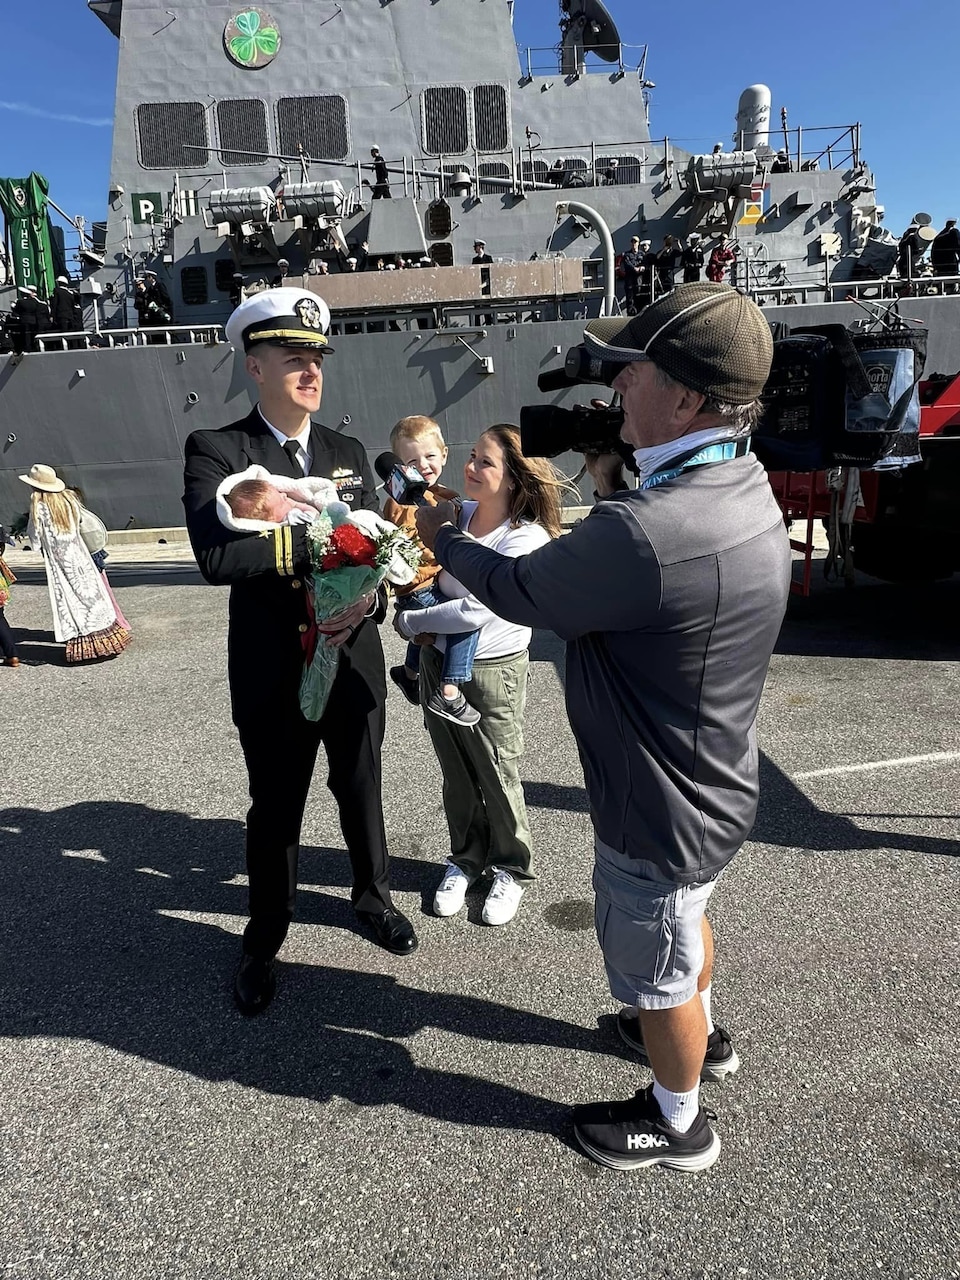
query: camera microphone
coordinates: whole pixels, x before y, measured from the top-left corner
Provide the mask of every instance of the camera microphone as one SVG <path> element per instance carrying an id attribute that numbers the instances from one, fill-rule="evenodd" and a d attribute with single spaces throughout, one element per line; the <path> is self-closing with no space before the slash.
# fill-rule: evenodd
<path id="1" fill-rule="evenodd" d="M 417 468 L 412 465 L 404 465 L 393 452 L 384 452 L 375 459 L 374 468 L 379 477 L 383 480 L 386 493 L 399 505 L 410 506 L 422 506 L 429 505 L 426 501 L 424 495 L 429 485 Z"/>
<path id="2" fill-rule="evenodd" d="M 566 372 L 566 368 L 555 370 L 551 370 L 538 375 L 538 388 L 541 392 L 546 393 L 569 389 L 573 385 Z"/>
<path id="3" fill-rule="evenodd" d="M 541 392 L 548 393 L 568 389 L 573 385 L 600 384 L 610 387 L 623 368 L 623 364 L 604 360 L 591 354 L 583 344 L 567 351 L 563 369 L 549 370 L 538 376 L 538 387 Z"/>

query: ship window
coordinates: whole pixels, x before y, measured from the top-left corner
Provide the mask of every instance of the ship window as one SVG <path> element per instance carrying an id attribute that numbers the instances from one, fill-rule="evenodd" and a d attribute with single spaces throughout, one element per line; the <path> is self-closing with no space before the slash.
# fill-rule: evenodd
<path id="1" fill-rule="evenodd" d="M 233 167 L 266 164 L 266 159 L 262 157 L 269 149 L 267 127 L 266 107 L 263 101 L 256 99 L 221 100 L 216 106 L 220 148 L 220 161 L 224 166 Z"/>
<path id="2" fill-rule="evenodd" d="M 204 104 L 197 102 L 168 102 L 164 103 L 141 103 L 136 110 L 141 166 L 147 168 L 190 170 L 206 166 L 209 160 L 209 139 Z"/>
<path id="3" fill-rule="evenodd" d="M 564 159 L 564 167 L 569 172 L 585 172 L 588 168 L 588 164 L 585 159 L 578 157 L 570 157 Z"/>
<path id="4" fill-rule="evenodd" d="M 428 207 L 426 221 L 426 232 L 428 237 L 434 239 L 441 239 L 450 235 L 453 229 L 453 223 L 451 207 L 444 199 L 438 199 Z"/>
<path id="5" fill-rule="evenodd" d="M 284 156 L 297 157 L 302 154 L 316 160 L 346 158 L 350 150 L 346 99 L 338 94 L 280 99 L 277 105 L 277 113 L 280 151 Z"/>
<path id="6" fill-rule="evenodd" d="M 510 133 L 508 111 L 508 100 L 506 90 L 503 85 L 477 85 L 473 90 L 473 97 L 476 147 L 481 151 L 504 151 L 510 148 Z"/>
<path id="7" fill-rule="evenodd" d="M 424 146 L 426 152 L 431 155 L 464 153 L 469 147 L 468 102 L 466 89 L 458 86 L 431 87 L 424 91 L 422 100 L 423 106 Z"/>
<path id="8" fill-rule="evenodd" d="M 487 195 L 504 194 L 509 188 L 484 182 L 484 177 L 495 177 L 509 180 L 511 176 L 510 166 L 501 162 L 480 162 L 479 167 L 479 192 L 480 196 Z"/>
<path id="9" fill-rule="evenodd" d="M 232 258 L 216 259 L 214 264 L 215 272 L 215 286 L 218 291 L 229 292 L 234 284 L 233 277 L 239 268 Z"/>
<path id="10" fill-rule="evenodd" d="M 205 266 L 191 266 L 181 269 L 181 291 L 182 299 L 185 305 L 204 305 L 209 301 L 207 274 Z"/>
<path id="11" fill-rule="evenodd" d="M 596 159 L 596 174 L 602 175 L 607 171 L 611 158 L 616 158 L 618 162 L 617 185 L 626 185 L 637 184 L 641 182 L 641 162 L 638 156 L 618 156 L 616 157 L 604 157 Z"/>
<path id="12" fill-rule="evenodd" d="M 436 266 L 454 266 L 453 246 L 448 243 L 437 243 L 430 246 L 430 255 L 433 261 Z"/>

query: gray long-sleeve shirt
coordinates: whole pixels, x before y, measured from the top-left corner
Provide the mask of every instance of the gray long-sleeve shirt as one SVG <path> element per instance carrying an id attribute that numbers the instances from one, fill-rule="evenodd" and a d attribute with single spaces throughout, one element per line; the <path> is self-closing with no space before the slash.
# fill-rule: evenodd
<path id="1" fill-rule="evenodd" d="M 748 836 L 756 815 L 759 776 L 754 724 L 764 681 L 785 610 L 791 574 L 788 536 L 762 466 L 749 456 L 694 468 L 650 490 L 624 491 L 598 504 L 578 529 L 523 558 L 508 561 L 448 527 L 437 536 L 436 557 L 466 588 L 498 615 L 522 625 L 551 629 L 567 641 L 566 703 L 580 754 L 593 823 L 599 839 L 623 855 L 655 863 L 664 876 L 680 884 L 707 881 L 719 873 Z"/>

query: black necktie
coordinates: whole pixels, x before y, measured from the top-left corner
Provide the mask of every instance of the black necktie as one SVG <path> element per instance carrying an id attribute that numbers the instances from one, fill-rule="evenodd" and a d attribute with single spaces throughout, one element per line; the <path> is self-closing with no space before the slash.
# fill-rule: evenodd
<path id="1" fill-rule="evenodd" d="M 288 440 L 282 447 L 289 458 L 294 470 L 294 477 L 299 478 L 303 477 L 305 473 L 298 457 L 298 446 L 296 442 L 292 440 Z"/>

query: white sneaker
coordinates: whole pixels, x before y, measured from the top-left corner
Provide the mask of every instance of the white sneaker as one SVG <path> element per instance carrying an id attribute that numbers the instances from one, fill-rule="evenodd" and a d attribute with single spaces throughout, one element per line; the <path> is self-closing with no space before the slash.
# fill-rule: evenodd
<path id="1" fill-rule="evenodd" d="M 455 864 L 448 862 L 445 874 L 435 894 L 433 909 L 436 916 L 447 917 L 457 914 L 463 907 L 467 890 L 474 881 Z"/>
<path id="2" fill-rule="evenodd" d="M 502 925 L 510 921 L 516 913 L 525 889 L 509 872 L 494 867 L 493 884 L 487 895 L 482 912 L 483 923 L 490 925 Z"/>

